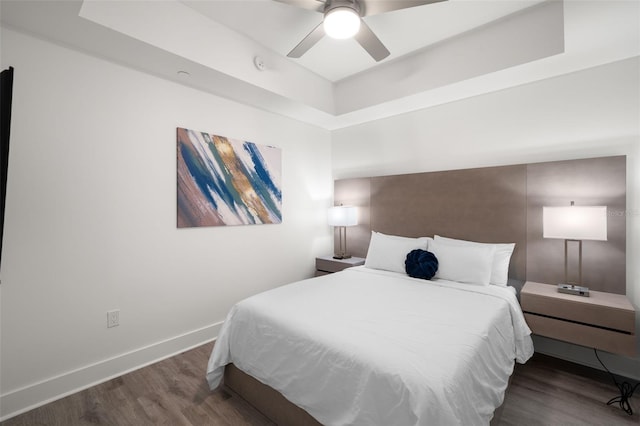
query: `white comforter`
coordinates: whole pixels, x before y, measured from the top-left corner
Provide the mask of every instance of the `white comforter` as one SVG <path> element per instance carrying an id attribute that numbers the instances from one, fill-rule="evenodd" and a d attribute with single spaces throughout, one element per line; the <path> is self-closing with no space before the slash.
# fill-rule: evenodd
<path id="1" fill-rule="evenodd" d="M 445 281 L 423 281 L 400 274 L 357 267 L 338 273 L 290 284 L 249 298 L 235 305 L 229 313 L 211 355 L 206 377 L 212 390 L 219 387 L 226 364 L 230 363 L 282 393 L 288 399 L 305 410 L 324 425 L 475 425 L 488 424 L 496 407 L 500 405 L 516 360 L 523 363 L 534 353 L 530 333 L 512 288 L 492 286 L 484 287 Z"/>

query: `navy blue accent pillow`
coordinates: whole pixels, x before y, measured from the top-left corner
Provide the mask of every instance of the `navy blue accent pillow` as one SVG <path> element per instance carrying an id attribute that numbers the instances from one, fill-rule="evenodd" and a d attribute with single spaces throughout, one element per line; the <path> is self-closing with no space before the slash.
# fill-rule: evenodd
<path id="1" fill-rule="evenodd" d="M 438 261 L 435 255 L 428 251 L 420 249 L 415 249 L 408 253 L 405 262 L 406 271 L 408 275 L 412 277 L 430 280 L 435 275 L 438 268 Z"/>

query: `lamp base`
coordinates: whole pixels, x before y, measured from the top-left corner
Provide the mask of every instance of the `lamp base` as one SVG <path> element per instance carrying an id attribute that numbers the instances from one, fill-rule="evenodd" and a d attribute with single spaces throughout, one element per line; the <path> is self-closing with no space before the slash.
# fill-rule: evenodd
<path id="1" fill-rule="evenodd" d="M 586 297 L 590 296 L 589 292 L 589 288 L 575 285 L 571 284 L 558 284 L 557 289 L 558 287 L 558 292 Z"/>
<path id="2" fill-rule="evenodd" d="M 351 255 L 347 254 L 334 254 L 333 258 L 336 259 L 347 259 L 352 257 Z"/>

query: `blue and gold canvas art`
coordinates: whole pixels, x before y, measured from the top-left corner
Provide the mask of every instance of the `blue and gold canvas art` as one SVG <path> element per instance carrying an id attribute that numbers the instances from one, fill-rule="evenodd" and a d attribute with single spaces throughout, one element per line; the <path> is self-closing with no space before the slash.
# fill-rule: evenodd
<path id="1" fill-rule="evenodd" d="M 265 224 L 276 224 L 282 222 L 281 159 L 281 150 L 278 148 L 177 127 L 177 224 L 179 228 L 192 227 Z"/>

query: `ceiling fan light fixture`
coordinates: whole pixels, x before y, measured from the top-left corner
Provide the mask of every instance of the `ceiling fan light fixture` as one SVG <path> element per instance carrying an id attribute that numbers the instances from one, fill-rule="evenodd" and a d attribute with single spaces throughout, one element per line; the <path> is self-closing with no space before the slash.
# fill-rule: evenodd
<path id="1" fill-rule="evenodd" d="M 329 36 L 336 39 L 345 39 L 350 38 L 357 34 L 360 28 L 360 16 L 353 8 L 345 6 L 343 7 L 337 7 L 330 10 L 326 13 L 323 22 L 324 31 Z"/>

